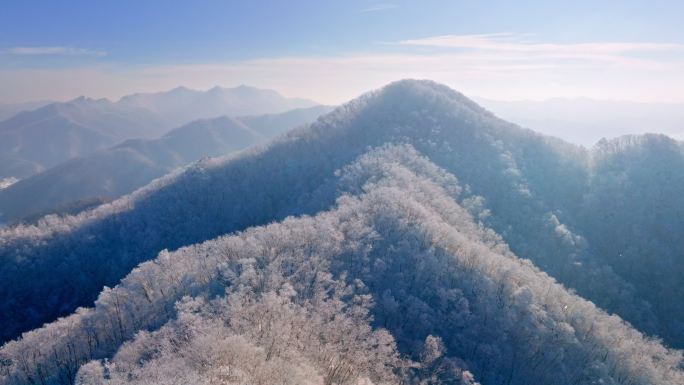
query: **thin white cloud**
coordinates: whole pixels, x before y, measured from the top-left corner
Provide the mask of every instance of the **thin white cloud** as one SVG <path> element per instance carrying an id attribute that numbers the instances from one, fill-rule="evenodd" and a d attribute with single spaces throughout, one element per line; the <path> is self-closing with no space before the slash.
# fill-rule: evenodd
<path id="1" fill-rule="evenodd" d="M 105 51 L 63 46 L 35 46 L 33 47 L 13 47 L 2 51 L 5 53 L 15 55 L 52 55 L 75 56 L 104 56 L 107 54 Z"/>
<path id="2" fill-rule="evenodd" d="M 458 35 L 449 35 L 435 36 L 417 39 L 404 40 L 398 43 L 407 46 L 414 46 L 492 52 L 510 55 L 533 55 L 539 57 L 588 59 L 599 60 L 613 60 L 639 54 L 670 53 L 677 52 L 681 54 L 684 50 L 684 44 L 643 42 L 602 42 L 580 43 L 548 43 L 531 40 L 529 34 L 505 33 Z"/>
<path id="3" fill-rule="evenodd" d="M 400 6 L 396 4 L 386 3 L 382 3 L 384 4 L 377 4 L 360 10 L 361 13 L 367 13 L 384 11 L 398 8 Z"/>
<path id="4" fill-rule="evenodd" d="M 541 43 L 530 39 L 531 34 L 503 33 L 459 35 L 446 35 L 406 40 L 399 42 L 405 45 L 429 46 L 451 48 L 465 48 L 504 51 L 525 52 L 559 52 L 600 53 L 621 53 L 633 51 L 660 51 L 684 48 L 683 44 L 640 42 L 603 42 L 581 43 Z"/>

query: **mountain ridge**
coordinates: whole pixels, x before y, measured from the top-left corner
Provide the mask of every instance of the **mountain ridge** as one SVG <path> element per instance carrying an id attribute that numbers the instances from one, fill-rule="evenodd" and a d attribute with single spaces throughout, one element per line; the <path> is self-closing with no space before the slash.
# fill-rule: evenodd
<path id="1" fill-rule="evenodd" d="M 684 299 L 684 293 L 669 284 L 683 267 L 676 259 L 678 245 L 665 242 L 638 243 L 605 226 L 598 203 L 612 198 L 610 187 L 625 188 L 625 184 L 613 184 L 611 174 L 590 166 L 585 149 L 534 133 L 501 120 L 470 102 L 462 102 L 464 95 L 427 81 L 403 81 L 367 94 L 334 110 L 307 127 L 299 128 L 267 144 L 218 159 L 206 159 L 157 180 L 126 197 L 76 216 L 62 218 L 46 217 L 39 225 L 0 230 L 0 252 L 5 260 L 15 261 L 11 269 L 21 269 L 23 278 L 42 272 L 41 264 L 66 255 L 64 271 L 88 271 L 75 289 L 64 290 L 66 277 L 44 282 L 43 290 L 50 290 L 51 300 L 68 309 L 90 302 L 103 285 L 113 285 L 141 261 L 152 259 L 162 248 L 171 250 L 233 232 L 294 216 L 313 215 L 336 204 L 339 176 L 334 173 L 370 149 L 389 143 L 408 143 L 437 166 L 456 176 L 471 199 L 465 204 L 484 225 L 497 233 L 514 253 L 605 310 L 620 315 L 644 333 L 665 338 L 669 345 L 682 346 L 678 325 L 684 317 L 677 309 L 679 301 L 660 301 L 666 294 Z M 45 292 L 21 289 L 21 282 L 6 282 L 3 291 L 13 290 L 16 307 L 41 302 Z M 665 270 L 633 248 L 645 244 L 649 255 L 659 250 L 672 264 Z M 677 202 L 666 200 L 659 214 L 669 226 L 677 226 L 677 210 L 668 209 Z M 647 219 L 648 210 L 625 213 L 620 222 L 631 224 Z M 665 173 L 652 174 L 655 180 L 681 181 L 681 171 L 670 176 Z M 49 320 L 66 311 L 52 307 L 42 317 Z M 36 324 L 27 314 L 17 313 L 14 320 Z M 629 162 L 620 165 L 615 171 L 635 170 Z M 607 234 L 606 241 L 597 241 L 593 234 Z M 662 236 L 656 232 L 647 234 L 657 240 Z M 627 249 L 617 250 L 612 245 L 627 245 Z M 25 261 L 41 261 L 29 268 Z M 92 250 L 98 250 L 97 259 L 92 259 Z M 101 259 L 109 262 L 103 267 L 97 263 Z M 654 280 L 664 283 L 649 287 Z M 8 265 L 1 276 L 8 276 Z M 622 259 L 611 257 L 618 252 Z"/>
<path id="2" fill-rule="evenodd" d="M 201 118 L 211 118 L 223 115 L 235 116 L 253 114 L 278 113 L 298 107 L 310 107 L 318 104 L 307 100 L 285 97 L 272 90 L 244 87 L 239 89 L 219 88 L 212 92 L 186 90 L 187 95 L 179 97 L 172 91 L 150 94 L 134 94 L 115 102 L 105 99 L 93 99 L 82 96 L 66 102 L 54 102 L 30 111 L 23 111 L 0 123 L 0 155 L 8 160 L 0 166 L 0 177 L 16 177 L 21 179 L 33 173 L 56 165 L 72 157 L 87 155 L 95 151 L 106 148 L 126 139 L 141 138 L 151 139 L 159 136 L 171 129 Z M 25 162 L 36 163 L 37 167 L 29 167 Z"/>

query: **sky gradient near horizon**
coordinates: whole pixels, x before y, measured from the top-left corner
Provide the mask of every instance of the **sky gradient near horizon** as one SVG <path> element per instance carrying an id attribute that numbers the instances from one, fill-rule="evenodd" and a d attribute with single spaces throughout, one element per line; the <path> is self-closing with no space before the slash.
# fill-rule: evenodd
<path id="1" fill-rule="evenodd" d="M 577 1 L 564 3 L 543 1 L 371 1 L 319 2 L 311 1 L 189 2 L 179 1 L 56 2 L 30 1 L 4 3 L 0 16 L 0 103 L 47 99 L 64 100 L 80 95 L 115 98 L 132 92 L 165 90 L 180 85 L 201 89 L 242 84 L 275 89 L 287 95 L 305 97 L 325 103 L 338 103 L 394 80 L 409 77 L 440 81 L 469 95 L 507 100 L 584 97 L 652 102 L 684 102 L 684 32 L 681 27 L 684 1 Z"/>

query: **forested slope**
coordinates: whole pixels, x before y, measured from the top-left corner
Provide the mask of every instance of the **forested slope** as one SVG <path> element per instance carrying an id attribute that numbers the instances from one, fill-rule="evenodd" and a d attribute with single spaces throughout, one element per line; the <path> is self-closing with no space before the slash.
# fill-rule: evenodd
<path id="1" fill-rule="evenodd" d="M 334 189 L 340 196 L 332 208 L 313 216 L 293 218 L 169 252 L 164 249 L 155 260 L 139 265 L 116 287 L 102 291 L 93 309 L 82 309 L 4 346 L 0 352 L 4 365 L 3 383 L 72 383 L 97 384 L 187 382 L 202 384 L 217 382 L 342 384 L 371 383 L 424 383 L 428 381 L 460 384 L 566 384 L 589 383 L 620 384 L 682 384 L 682 352 L 669 350 L 562 287 L 528 261 L 517 258 L 499 236 L 474 217 L 476 197 L 463 190 L 455 177 L 418 154 L 411 146 L 388 146 L 372 151 L 340 170 Z"/>

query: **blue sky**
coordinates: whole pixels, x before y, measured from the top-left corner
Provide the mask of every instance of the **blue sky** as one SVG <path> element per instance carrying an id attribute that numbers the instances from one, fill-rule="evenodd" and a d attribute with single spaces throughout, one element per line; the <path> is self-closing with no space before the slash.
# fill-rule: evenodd
<path id="1" fill-rule="evenodd" d="M 684 5 L 682 1 L 355 1 L 27 1 L 5 2 L 0 13 L 0 97 L 0 103 L 37 99 L 67 99 L 81 94 L 114 98 L 130 92 L 159 90 L 181 85 L 198 88 L 244 84 L 273 88 L 290 95 L 308 97 L 335 104 L 400 77 L 432 78 L 470 94 L 499 99 L 539 99 L 562 96 L 657 101 L 684 101 L 684 31 L 681 27 Z"/>

